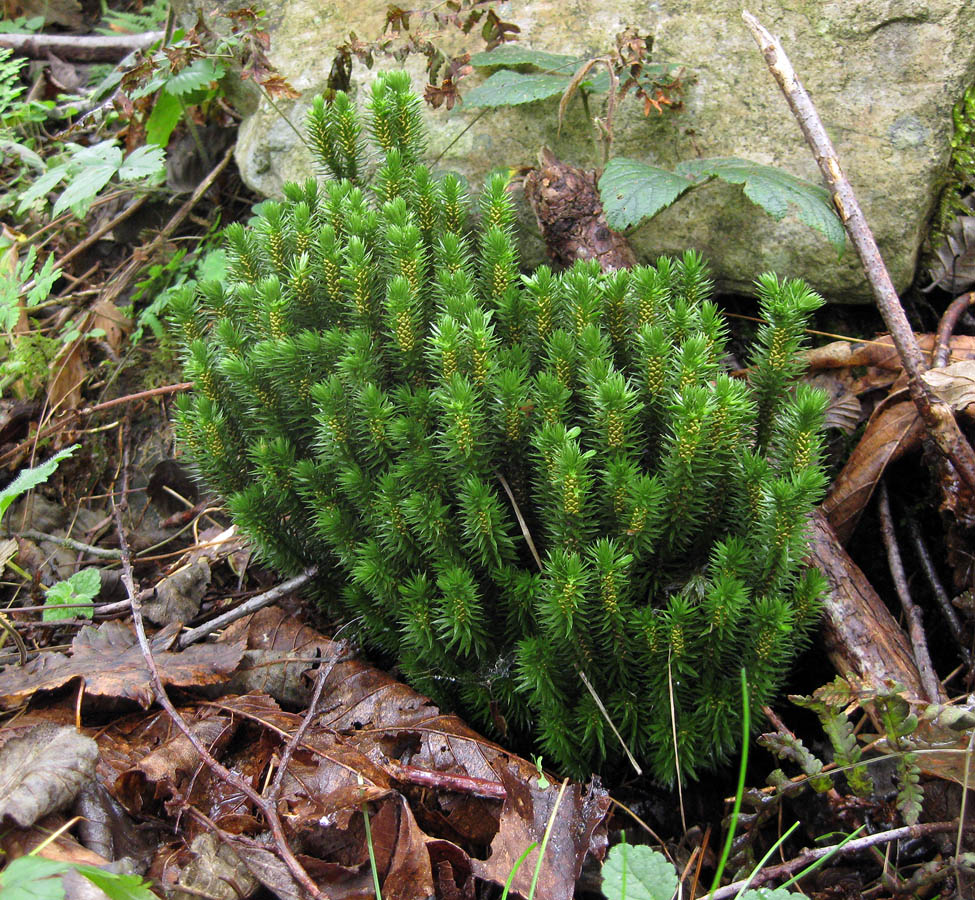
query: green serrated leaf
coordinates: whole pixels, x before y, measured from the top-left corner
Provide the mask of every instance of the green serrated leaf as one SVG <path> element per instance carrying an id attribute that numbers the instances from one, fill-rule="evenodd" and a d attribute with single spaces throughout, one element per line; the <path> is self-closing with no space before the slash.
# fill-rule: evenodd
<path id="1" fill-rule="evenodd" d="M 159 94 L 151 113 L 146 123 L 146 142 L 162 147 L 166 147 L 173 131 L 183 115 L 184 110 L 179 98 L 175 95 L 164 91 Z"/>
<path id="2" fill-rule="evenodd" d="M 159 900 L 149 889 L 149 884 L 139 876 L 131 874 L 124 874 L 109 872 L 90 865 L 79 864 L 75 866 L 76 870 L 89 881 L 97 887 L 112 900 Z"/>
<path id="3" fill-rule="evenodd" d="M 51 168 L 45 174 L 40 176 L 33 184 L 19 195 L 20 199 L 17 208 L 17 213 L 21 214 L 31 207 L 36 201 L 45 195 L 61 182 L 68 174 L 69 168 L 65 163 Z"/>
<path id="4" fill-rule="evenodd" d="M 122 151 L 108 142 L 103 142 L 96 147 L 86 149 L 74 155 L 71 162 L 72 167 L 78 167 L 71 177 L 64 191 L 58 199 L 52 211 L 55 217 L 68 208 L 76 208 L 80 214 L 116 173 L 122 162 Z"/>
<path id="5" fill-rule="evenodd" d="M 48 256 L 39 272 L 33 275 L 35 285 L 27 294 L 26 302 L 28 307 L 33 307 L 47 299 L 53 286 L 60 278 L 62 273 L 60 268 L 54 268 L 54 253 Z"/>
<path id="6" fill-rule="evenodd" d="M 162 171 L 165 165 L 165 152 L 161 146 L 154 143 L 148 143 L 129 153 L 118 170 L 119 178 L 123 180 L 133 180 L 154 175 Z"/>
<path id="7" fill-rule="evenodd" d="M 608 900 L 671 900 L 677 888 L 678 880 L 674 867 L 663 855 L 647 846 L 622 843 L 611 848 L 602 870 L 602 890 Z"/>
<path id="8" fill-rule="evenodd" d="M 208 252 L 197 264 L 196 278 L 200 281 L 223 281 L 227 276 L 227 255 L 225 250 L 221 248 Z"/>
<path id="9" fill-rule="evenodd" d="M 465 105 L 480 107 L 494 107 L 518 105 L 544 99 L 562 94 L 569 82 L 570 76 L 555 75 L 539 73 L 521 73 L 509 70 L 501 70 L 494 73 L 483 83 L 466 94 L 463 98 Z"/>
<path id="10" fill-rule="evenodd" d="M 474 67 L 484 67 L 529 65 L 551 72 L 565 73 L 570 76 L 583 61 L 578 57 L 535 50 L 515 44 L 503 44 L 495 49 L 475 54 L 470 61 Z"/>
<path id="11" fill-rule="evenodd" d="M 64 449 L 39 466 L 21 471 L 13 481 L 0 491 L 0 521 L 8 508 L 18 497 L 37 486 L 45 482 L 57 468 L 61 460 L 70 456 L 81 446 L 76 444 Z"/>
<path id="12" fill-rule="evenodd" d="M 653 216 L 671 204 L 694 185 L 692 181 L 666 170 L 618 156 L 609 161 L 599 182 L 600 193 L 607 221 L 611 228 L 622 230 Z"/>
<path id="13" fill-rule="evenodd" d="M 0 900 L 63 900 L 65 892 L 61 877 L 71 867 L 67 864 L 37 856 L 26 855 L 18 858 L 9 863 L 0 874 Z"/>
<path id="14" fill-rule="evenodd" d="M 844 228 L 835 211 L 828 191 L 823 187 L 804 180 L 776 168 L 736 158 L 714 158 L 683 161 L 677 167 L 676 172 L 695 178 L 714 177 L 731 184 L 742 185 L 746 196 L 775 219 L 781 219 L 793 208 L 800 221 L 822 233 L 840 254 L 843 250 L 846 238 Z"/>
<path id="15" fill-rule="evenodd" d="M 204 57 L 195 60 L 179 72 L 169 77 L 165 85 L 165 92 L 178 96 L 184 94 L 207 87 L 211 82 L 219 80 L 225 72 L 224 65 L 210 58 Z"/>
<path id="16" fill-rule="evenodd" d="M 80 571 L 48 588 L 45 599 L 45 607 L 42 617 L 44 621 L 68 619 L 78 616 L 92 617 L 91 603 L 101 590 L 101 577 L 98 569 L 90 567 Z M 80 603 L 88 604 L 87 608 L 74 606 Z"/>

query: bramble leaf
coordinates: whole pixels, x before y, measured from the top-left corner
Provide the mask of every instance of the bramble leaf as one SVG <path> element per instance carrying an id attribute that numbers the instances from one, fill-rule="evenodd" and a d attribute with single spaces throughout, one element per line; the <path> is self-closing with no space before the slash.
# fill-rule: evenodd
<path id="1" fill-rule="evenodd" d="M 678 164 L 676 173 L 699 180 L 711 177 L 720 179 L 730 184 L 742 185 L 746 196 L 775 219 L 782 219 L 792 208 L 801 222 L 822 233 L 840 254 L 843 250 L 846 238 L 844 228 L 835 211 L 828 191 L 824 188 L 776 168 L 732 157 L 688 160 Z"/>
<path id="2" fill-rule="evenodd" d="M 212 59 L 203 57 L 195 60 L 179 72 L 173 75 L 166 81 L 165 92 L 175 95 L 187 94 L 199 89 L 206 88 L 211 82 L 219 80 L 223 75 L 225 70 L 222 64 Z"/>
<path id="3" fill-rule="evenodd" d="M 162 170 L 165 164 L 165 152 L 162 147 L 153 143 L 147 143 L 128 154 L 118 171 L 119 178 L 123 180 L 133 180 L 154 175 Z"/>
<path id="4" fill-rule="evenodd" d="M 569 76 L 534 73 L 522 73 L 510 70 L 501 70 L 494 73 L 483 83 L 466 94 L 463 99 L 467 106 L 489 107 L 512 106 L 544 99 L 561 94 L 568 84 Z"/>
<path id="5" fill-rule="evenodd" d="M 694 185 L 692 181 L 666 170 L 622 157 L 616 157 L 609 161 L 598 184 L 607 222 L 615 230 L 622 230 L 653 216 L 671 204 Z"/>
<path id="6" fill-rule="evenodd" d="M 114 176 L 122 162 L 122 152 L 109 141 L 104 141 L 93 147 L 84 149 L 74 154 L 69 165 L 76 168 L 64 191 L 58 199 L 52 211 L 55 217 L 68 208 L 77 207 L 83 209 Z"/>

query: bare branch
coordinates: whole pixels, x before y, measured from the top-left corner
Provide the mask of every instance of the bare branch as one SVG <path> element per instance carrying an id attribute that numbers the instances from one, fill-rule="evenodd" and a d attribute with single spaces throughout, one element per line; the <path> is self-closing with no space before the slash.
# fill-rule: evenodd
<path id="1" fill-rule="evenodd" d="M 746 10 L 741 15 L 760 48 L 770 71 L 779 85 L 817 161 L 847 232 L 860 258 L 877 303 L 908 376 L 909 391 L 930 435 L 940 450 L 951 462 L 970 487 L 975 491 L 975 452 L 961 431 L 949 406 L 934 396 L 920 376 L 927 366 L 875 241 L 850 183 L 842 171 L 837 154 L 811 99 L 803 87 L 780 43 Z"/>

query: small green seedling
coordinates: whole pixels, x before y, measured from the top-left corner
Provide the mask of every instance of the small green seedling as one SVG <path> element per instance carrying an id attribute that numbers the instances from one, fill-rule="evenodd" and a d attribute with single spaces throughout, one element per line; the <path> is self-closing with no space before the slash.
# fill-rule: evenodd
<path id="1" fill-rule="evenodd" d="M 57 583 L 48 588 L 42 617 L 44 621 L 50 621 L 73 618 L 77 616 L 92 617 L 91 604 L 101 589 L 101 580 L 99 570 L 90 566 L 75 573 L 67 579 Z"/>
<path id="2" fill-rule="evenodd" d="M 546 789 L 550 786 L 550 782 L 545 775 L 543 769 L 543 758 L 540 754 L 532 757 L 538 773 L 538 785 L 542 790 Z"/>

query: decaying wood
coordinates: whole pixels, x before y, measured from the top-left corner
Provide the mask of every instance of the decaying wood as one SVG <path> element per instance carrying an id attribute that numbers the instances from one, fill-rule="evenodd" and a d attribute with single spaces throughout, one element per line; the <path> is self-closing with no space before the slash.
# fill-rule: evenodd
<path id="1" fill-rule="evenodd" d="M 824 515 L 818 509 L 812 516 L 810 559 L 827 577 L 831 589 L 823 602 L 823 616 L 820 633 L 828 655 L 836 670 L 843 676 L 852 676 L 870 686 L 880 686 L 893 680 L 903 686 L 908 694 L 920 699 L 927 696 L 906 636 L 862 572 L 842 547 Z M 945 700 L 942 694 L 935 701 Z"/>
<path id="2" fill-rule="evenodd" d="M 540 152 L 539 167 L 530 171 L 524 178 L 524 190 L 552 259 L 559 268 L 571 267 L 578 259 L 598 259 L 603 270 L 608 271 L 635 266 L 636 259 L 625 237 L 609 228 L 606 221 L 597 185 L 597 177 L 595 171 L 585 171 L 562 162 L 546 147 Z"/>
<path id="3" fill-rule="evenodd" d="M 154 31 L 129 35 L 96 35 L 0 34 L 0 48 L 10 48 L 16 53 L 36 59 L 47 59 L 49 54 L 53 54 L 60 59 L 81 62 L 118 62 L 135 50 L 147 48 L 164 37 L 164 31 Z"/>

